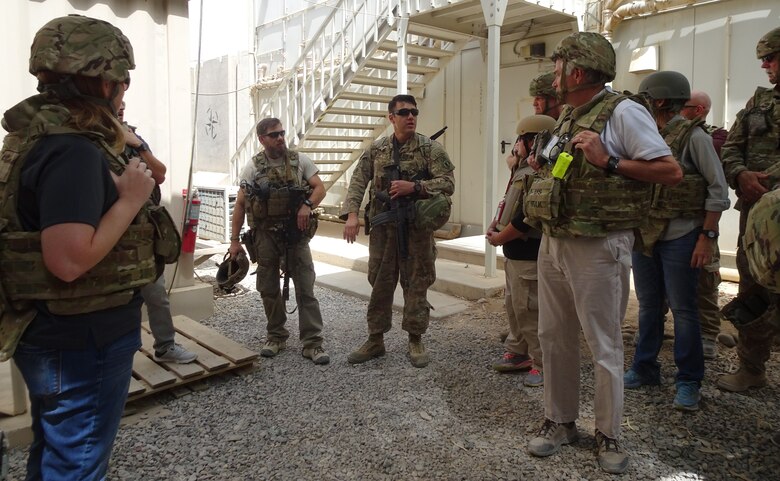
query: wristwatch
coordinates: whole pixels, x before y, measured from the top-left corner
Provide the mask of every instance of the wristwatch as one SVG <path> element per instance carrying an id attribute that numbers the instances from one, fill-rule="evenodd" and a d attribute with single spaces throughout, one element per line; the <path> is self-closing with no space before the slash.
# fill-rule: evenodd
<path id="1" fill-rule="evenodd" d="M 140 153 L 148 150 L 148 148 L 145 143 L 146 142 L 141 142 L 141 143 L 139 146 L 135 147 L 132 148 L 136 150 L 136 151 Z"/>
<path id="2" fill-rule="evenodd" d="M 704 229 L 700 233 L 709 239 L 715 240 L 719 237 L 719 233 L 720 232 L 712 230 Z"/>
<path id="3" fill-rule="evenodd" d="M 613 156 L 609 156 L 607 164 L 605 170 L 609 173 L 614 173 L 617 169 L 620 159 L 617 157 Z"/>
<path id="4" fill-rule="evenodd" d="M 310 199 L 306 199 L 302 202 L 309 207 L 311 209 L 313 209 L 313 204 Z"/>
<path id="5" fill-rule="evenodd" d="M 414 192 L 415 194 L 419 194 L 421 192 L 422 188 L 420 181 L 414 181 Z"/>

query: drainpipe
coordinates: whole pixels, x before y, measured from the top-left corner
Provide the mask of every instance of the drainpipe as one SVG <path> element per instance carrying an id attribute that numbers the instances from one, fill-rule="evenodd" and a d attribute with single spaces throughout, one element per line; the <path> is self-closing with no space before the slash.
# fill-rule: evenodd
<path id="1" fill-rule="evenodd" d="M 650 13 L 657 13 L 676 8 L 690 6 L 696 3 L 696 0 L 636 0 L 620 6 L 614 9 L 605 7 L 602 17 L 604 21 L 602 33 L 607 39 L 611 41 L 613 31 L 623 20 Z M 610 2 L 609 7 L 617 6 L 619 1 Z"/>
<path id="2" fill-rule="evenodd" d="M 729 105 L 730 75 L 730 57 L 731 35 L 732 20 L 731 16 L 727 16 L 725 20 L 725 48 L 723 49 L 724 53 L 724 90 L 722 118 L 720 124 L 724 128 L 728 130 L 729 126 L 727 125 L 730 118 L 729 111 Z"/>

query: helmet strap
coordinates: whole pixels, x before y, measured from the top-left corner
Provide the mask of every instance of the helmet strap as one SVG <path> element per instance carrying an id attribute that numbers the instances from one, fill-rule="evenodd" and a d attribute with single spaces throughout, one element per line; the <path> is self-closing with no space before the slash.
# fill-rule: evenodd
<path id="1" fill-rule="evenodd" d="M 42 93 L 47 91 L 55 94 L 61 101 L 77 98 L 82 98 L 86 100 L 106 107 L 112 112 L 114 116 L 117 116 L 116 108 L 114 107 L 113 100 L 119 93 L 119 89 L 123 87 L 116 83 L 110 99 L 108 99 L 86 95 L 80 92 L 73 81 L 73 76 L 67 75 L 62 77 L 60 81 L 56 83 L 45 84 L 39 81 L 37 90 Z"/>

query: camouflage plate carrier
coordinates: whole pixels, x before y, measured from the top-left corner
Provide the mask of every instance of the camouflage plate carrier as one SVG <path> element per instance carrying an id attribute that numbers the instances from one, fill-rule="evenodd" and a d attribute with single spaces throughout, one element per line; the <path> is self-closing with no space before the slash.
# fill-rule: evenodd
<path id="1" fill-rule="evenodd" d="M 527 178 L 524 206 L 526 223 L 541 230 L 546 235 L 557 237 L 604 237 L 610 232 L 638 227 L 645 212 L 649 209 L 652 185 L 607 172 L 589 163 L 581 150 L 573 148 L 571 139 L 579 132 L 590 130 L 600 135 L 618 103 L 628 99 L 624 95 L 611 92 L 606 93 L 575 109 L 568 106 L 564 109 L 553 133 L 560 138 L 569 137 L 561 150 L 570 153 L 573 159 L 563 178 L 552 177 L 553 158 L 534 175 Z M 536 152 L 538 158 L 545 145 L 539 145 Z"/>
<path id="2" fill-rule="evenodd" d="M 56 315 L 71 315 L 91 312 L 127 304 L 134 294 L 134 290 L 155 280 L 155 226 L 150 220 L 147 208 L 142 209 L 114 247 L 98 264 L 73 282 L 64 282 L 50 273 L 45 266 L 41 249 L 40 232 L 24 232 L 17 214 L 17 194 L 21 172 L 28 154 L 38 140 L 47 135 L 80 135 L 90 140 L 105 156 L 113 173 L 121 175 L 125 167 L 124 163 L 110 148 L 99 133 L 76 131 L 66 125 L 71 113 L 50 93 L 44 93 L 28 99 L 7 112 L 6 120 L 20 115 L 31 119 L 27 127 L 10 133 L 5 137 L 0 157 L 0 307 L 2 311 L 0 322 L 0 361 L 9 359 L 24 330 L 35 314 L 32 301 L 45 301 L 49 310 Z"/>
<path id="3" fill-rule="evenodd" d="M 670 122 L 662 129 L 660 133 L 671 150 L 673 155 L 678 161 L 683 172 L 683 178 L 681 182 L 673 187 L 657 184 L 653 185 L 651 204 L 648 215 L 639 230 L 642 246 L 642 252 L 646 255 L 651 256 L 653 247 L 663 234 L 667 227 L 670 220 L 681 218 L 687 219 L 704 218 L 704 204 L 707 197 L 707 182 L 697 169 L 691 167 L 687 167 L 680 160 L 695 129 L 704 126 L 704 120 L 687 120 L 680 118 Z"/>
<path id="4" fill-rule="evenodd" d="M 369 154 L 373 162 L 373 170 L 372 189 L 369 189 L 368 218 L 373 219 L 379 214 L 390 210 L 390 205 L 376 198 L 376 192 L 388 191 L 390 185 L 385 176 L 387 172 L 386 167 L 393 164 L 393 153 L 392 136 L 385 136 L 372 143 Z M 414 225 L 417 229 L 432 232 L 444 226 L 450 217 L 452 200 L 450 196 L 439 192 L 429 192 L 429 198 L 415 200 L 415 214 Z M 432 178 L 427 166 L 431 164 L 433 141 L 420 134 L 416 134 L 417 148 L 414 152 L 403 152 L 400 160 L 401 180 L 426 180 Z"/>

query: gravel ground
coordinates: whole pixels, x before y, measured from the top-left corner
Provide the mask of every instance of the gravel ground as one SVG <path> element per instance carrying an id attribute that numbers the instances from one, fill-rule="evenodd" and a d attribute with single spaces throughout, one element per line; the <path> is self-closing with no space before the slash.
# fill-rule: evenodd
<path id="1" fill-rule="evenodd" d="M 465 313 L 432 323 L 425 340 L 434 360 L 426 369 L 414 369 L 406 359 L 406 334 L 396 327 L 386 336 L 387 356 L 356 367 L 346 363 L 347 354 L 365 339 L 365 301 L 325 289 L 315 288 L 326 322 L 324 335 L 332 361 L 329 366 L 315 366 L 300 355 L 301 346 L 295 335 L 288 343 L 288 349 L 272 360 L 262 359 L 250 371 L 207 379 L 205 388 L 178 398 L 166 392 L 131 406 L 137 412 L 126 417 L 115 444 L 108 478 L 115 480 L 546 480 L 606 480 L 614 477 L 600 472 L 594 456 L 593 382 L 591 358 L 583 342 L 580 440 L 548 459 L 533 458 L 526 451 L 527 443 L 541 424 L 543 389 L 522 387 L 522 376 L 495 373 L 490 366 L 504 351 L 497 338 L 506 325 L 499 298 L 477 302 Z M 671 359 L 671 341 L 666 341 L 661 355 L 666 383 L 660 387 L 626 392 L 623 444 L 632 459 L 623 480 L 780 480 L 780 448 L 769 442 L 769 436 L 780 428 L 778 356 L 774 353 L 769 364 L 770 386 L 744 394 L 723 393 L 713 386 L 718 374 L 732 370 L 736 364 L 735 350 L 721 347 L 717 360 L 708 361 L 702 411 L 689 415 L 672 410 L 674 368 Z M 238 294 L 216 297 L 214 316 L 202 322 L 258 352 L 264 340 L 264 320 L 259 294 L 252 289 L 253 277 L 245 279 Z M 25 450 L 11 452 L 11 480 L 23 479 Z M 632 300 L 627 317 L 627 330 L 636 324 L 636 303 Z M 197 271 L 204 280 L 213 282 L 214 268 Z M 287 322 L 291 332 L 297 332 L 297 313 Z M 725 298 L 734 286 L 724 283 Z M 629 361 L 634 348 L 625 349 Z"/>

